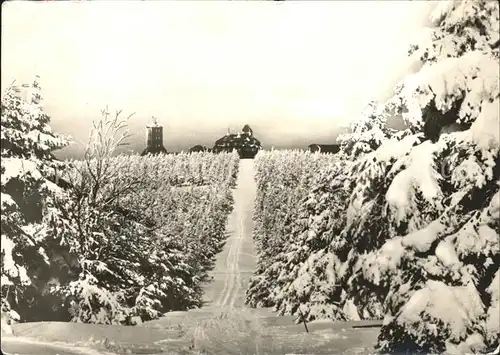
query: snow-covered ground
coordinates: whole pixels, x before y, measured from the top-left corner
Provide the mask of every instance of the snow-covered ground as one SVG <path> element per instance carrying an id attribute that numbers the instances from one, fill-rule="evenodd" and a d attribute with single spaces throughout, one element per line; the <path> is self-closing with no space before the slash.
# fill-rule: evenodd
<path id="1" fill-rule="evenodd" d="M 161 318 L 135 327 L 111 326 L 49 322 L 34 324 L 19 324 L 14 326 L 14 333 L 19 336 L 53 342 L 63 342 L 80 344 L 110 351 L 147 354 L 192 352 L 205 351 L 210 354 L 268 354 L 305 353 L 325 354 L 350 353 L 367 353 L 375 343 L 378 332 L 378 328 L 356 329 L 352 327 L 355 323 L 312 322 L 308 324 L 308 334 L 302 324 L 294 324 L 295 317 L 285 316 L 276 316 L 270 309 L 251 309 L 244 305 L 245 293 L 249 279 L 256 264 L 256 257 L 252 234 L 253 223 L 252 219 L 253 207 L 256 191 L 253 160 L 241 160 L 236 187 L 233 191 L 234 201 L 234 208 L 227 222 L 227 240 L 222 252 L 218 256 L 212 273 L 213 281 L 207 284 L 205 290 L 205 306 L 199 309 L 182 312 L 172 312 Z"/>
<path id="2" fill-rule="evenodd" d="M 13 337 L 2 338 L 2 353 L 6 355 L 12 354 L 21 355 L 65 355 L 104 355 L 103 352 L 88 348 L 69 346 L 63 343 L 55 344 L 48 342 L 38 341 L 33 339 Z"/>

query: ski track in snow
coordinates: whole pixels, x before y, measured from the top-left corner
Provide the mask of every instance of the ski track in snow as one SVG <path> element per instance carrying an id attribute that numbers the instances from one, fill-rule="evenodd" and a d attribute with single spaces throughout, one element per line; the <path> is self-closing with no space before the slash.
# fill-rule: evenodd
<path id="1" fill-rule="evenodd" d="M 252 223 L 252 214 L 256 191 L 256 186 L 254 178 L 253 160 L 240 160 L 238 176 L 237 175 L 236 186 L 233 191 L 234 203 L 233 210 L 229 216 L 226 227 L 226 232 L 228 236 L 223 251 L 219 256 L 213 274 L 214 278 L 219 274 L 224 274 L 223 285 L 221 290 L 221 285 L 216 282 L 212 282 L 207 285 L 205 289 L 206 294 L 219 294 L 213 301 L 212 305 L 222 312 L 221 317 L 227 316 L 227 313 L 234 309 L 236 302 L 241 291 L 246 291 L 242 287 L 242 283 L 240 268 L 240 257 L 244 242 L 249 242 L 253 243 L 252 236 L 252 228 L 245 228 L 245 223 Z M 207 339 L 203 324 L 199 322 L 194 331 L 194 337 L 199 340 Z M 225 250 L 227 250 L 227 255 L 224 259 Z M 221 257 L 224 262 L 220 264 Z"/>
<path id="2" fill-rule="evenodd" d="M 242 252 L 243 242 L 252 240 L 251 228 L 245 228 L 247 223 L 251 221 L 252 215 L 247 212 L 252 211 L 255 197 L 256 189 L 254 178 L 253 160 L 241 160 L 235 190 L 233 191 L 234 201 L 234 208 L 228 219 L 227 231 L 230 236 L 227 240 L 226 248 L 229 243 L 228 253 L 222 270 L 216 270 L 216 272 L 225 273 L 224 284 L 223 288 L 214 305 L 230 309 L 234 308 L 238 296 L 242 289 L 242 285 L 241 274 L 239 265 Z M 208 288 L 212 287 L 209 284 Z"/>

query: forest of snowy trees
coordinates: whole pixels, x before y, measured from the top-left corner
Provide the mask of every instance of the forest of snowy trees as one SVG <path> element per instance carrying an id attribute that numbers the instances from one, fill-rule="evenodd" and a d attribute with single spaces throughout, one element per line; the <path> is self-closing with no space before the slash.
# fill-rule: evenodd
<path id="1" fill-rule="evenodd" d="M 135 324 L 158 317 L 167 311 L 200 307 L 202 293 L 201 286 L 223 242 L 226 218 L 232 208 L 231 188 L 235 182 L 238 160 L 237 154 L 214 154 L 202 153 L 163 157 L 112 156 L 127 137 L 126 120 L 121 120 L 119 111 L 113 115 L 103 109 L 103 118 L 95 122 L 83 161 L 57 161 L 50 152 L 66 145 L 68 140 L 52 132 L 47 114 L 42 109 L 38 77 L 29 87 L 27 95 L 23 95 L 21 88 L 14 85 L 3 95 L 1 105 L 1 176 L 2 268 L 1 272 L 2 322 L 6 313 L 11 321 L 40 321 L 55 320 L 109 324 Z"/>

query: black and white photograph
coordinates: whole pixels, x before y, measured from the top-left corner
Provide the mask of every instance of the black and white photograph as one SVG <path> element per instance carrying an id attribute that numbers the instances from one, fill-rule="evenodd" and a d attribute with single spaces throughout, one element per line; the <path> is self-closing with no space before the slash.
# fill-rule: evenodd
<path id="1" fill-rule="evenodd" d="M 1 353 L 8 355 L 397 355 L 401 354 L 500 355 L 500 2 L 496 0 L 136 0 L 14 1 L 1 2 L 1 257 Z"/>

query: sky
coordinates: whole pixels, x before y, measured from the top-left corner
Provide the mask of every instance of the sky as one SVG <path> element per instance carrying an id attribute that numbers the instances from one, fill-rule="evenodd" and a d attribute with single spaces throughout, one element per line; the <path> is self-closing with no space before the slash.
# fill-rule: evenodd
<path id="1" fill-rule="evenodd" d="M 357 116 L 371 98 L 383 100 L 389 96 L 395 84 L 415 66 L 407 57 L 408 46 L 425 24 L 432 5 L 426 1 L 151 1 L 129 1 L 33 2 L 14 1 L 2 3 L 2 37 L 1 76 L 2 92 L 14 79 L 18 83 L 28 83 L 39 74 L 46 112 L 51 115 L 53 131 L 72 136 L 74 143 L 62 152 L 67 155 L 81 155 L 93 120 L 99 119 L 101 110 L 107 105 L 111 111 L 122 110 L 125 116 L 135 112 L 129 122 L 131 149 L 141 151 L 145 145 L 145 126 L 154 115 L 164 127 L 164 146 L 170 151 L 186 150 L 197 143 L 210 146 L 230 128 L 235 133 L 247 122 L 266 148 L 301 148 L 313 143 L 333 143 L 342 126 Z"/>

